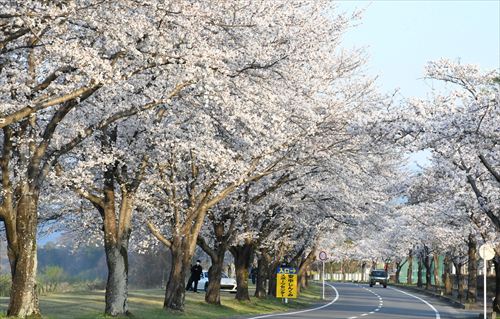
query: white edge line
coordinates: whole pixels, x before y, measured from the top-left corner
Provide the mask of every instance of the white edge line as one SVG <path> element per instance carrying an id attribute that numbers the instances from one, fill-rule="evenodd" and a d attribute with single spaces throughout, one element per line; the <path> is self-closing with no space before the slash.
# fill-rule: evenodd
<path id="1" fill-rule="evenodd" d="M 256 319 L 273 317 L 278 316 L 285 316 L 299 314 L 322 309 L 331 305 L 336 302 L 339 298 L 339 294 L 337 289 L 332 285 L 331 285 L 327 283 L 324 283 L 335 290 L 336 295 L 334 299 L 328 303 L 319 307 L 304 310 L 300 311 L 283 313 L 265 315 L 249 318 L 250 319 Z"/>
<path id="2" fill-rule="evenodd" d="M 439 313 L 437 309 L 435 307 L 425 300 L 419 297 L 401 290 L 395 288 L 389 287 L 390 288 L 394 290 L 402 293 L 417 299 L 421 301 L 431 308 L 435 313 L 436 317 L 436 319 L 440 319 L 441 318 Z"/>

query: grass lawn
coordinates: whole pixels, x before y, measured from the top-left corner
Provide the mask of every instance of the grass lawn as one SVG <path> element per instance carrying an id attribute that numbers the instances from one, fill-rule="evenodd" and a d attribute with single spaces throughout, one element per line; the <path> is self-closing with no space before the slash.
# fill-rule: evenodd
<path id="1" fill-rule="evenodd" d="M 131 290 L 129 294 L 129 308 L 134 318 L 140 319 L 171 318 L 196 319 L 206 318 L 211 319 L 233 318 L 247 315 L 287 311 L 307 307 L 320 302 L 321 290 L 319 286 L 312 285 L 306 291 L 302 291 L 301 296 L 295 300 L 289 300 L 289 304 L 285 304 L 279 299 L 271 298 L 263 300 L 252 298 L 250 302 L 239 302 L 234 299 L 234 294 L 222 292 L 221 297 L 222 306 L 207 305 L 204 301 L 204 293 L 196 294 L 189 291 L 186 295 L 186 308 L 185 313 L 167 312 L 162 309 L 164 290 Z M 102 315 L 104 308 L 104 291 L 95 291 L 91 292 L 80 292 L 53 294 L 40 297 L 40 306 L 45 319 L 68 319 L 78 318 L 85 319 L 106 318 Z M 8 302 L 8 298 L 0 296 L 0 316 L 5 315 Z"/>

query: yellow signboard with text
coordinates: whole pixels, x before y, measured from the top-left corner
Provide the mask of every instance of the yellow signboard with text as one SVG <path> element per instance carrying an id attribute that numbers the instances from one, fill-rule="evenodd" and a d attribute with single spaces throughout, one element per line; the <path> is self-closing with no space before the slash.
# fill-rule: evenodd
<path id="1" fill-rule="evenodd" d="M 297 284 L 298 280 L 297 279 L 297 272 L 295 268 L 283 268 L 281 267 L 277 269 L 277 274 L 276 297 L 279 298 L 298 298 Z"/>

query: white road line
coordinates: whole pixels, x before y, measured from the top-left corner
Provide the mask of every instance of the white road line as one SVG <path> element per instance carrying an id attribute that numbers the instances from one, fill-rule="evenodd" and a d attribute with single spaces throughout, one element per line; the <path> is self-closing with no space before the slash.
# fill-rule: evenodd
<path id="1" fill-rule="evenodd" d="M 273 317 L 282 316 L 286 316 L 304 313 L 319 310 L 329 306 L 336 302 L 339 298 L 339 292 L 333 285 L 326 283 L 325 284 L 330 287 L 335 291 L 336 295 L 334 299 L 328 303 L 319 307 L 304 310 L 300 311 L 283 313 L 273 314 L 266 315 L 249 318 L 250 319 L 256 319 Z"/>
<path id="2" fill-rule="evenodd" d="M 437 309 L 432 305 L 430 303 L 419 297 L 401 290 L 390 287 L 389 288 L 407 295 L 417 299 L 421 301 L 431 308 L 435 313 L 435 317 L 436 319 L 440 319 L 441 318 L 439 313 Z"/>

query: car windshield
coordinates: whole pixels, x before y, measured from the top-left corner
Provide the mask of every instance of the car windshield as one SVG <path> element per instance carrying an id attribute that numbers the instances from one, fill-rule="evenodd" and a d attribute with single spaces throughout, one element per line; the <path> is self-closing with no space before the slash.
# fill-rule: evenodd
<path id="1" fill-rule="evenodd" d="M 228 276 L 226 274 L 222 273 L 221 276 L 221 278 L 228 278 Z"/>
<path id="2" fill-rule="evenodd" d="M 383 271 L 372 271 L 371 275 L 377 277 L 386 277 L 386 273 Z"/>

